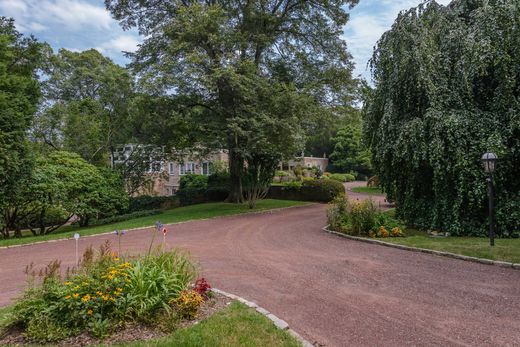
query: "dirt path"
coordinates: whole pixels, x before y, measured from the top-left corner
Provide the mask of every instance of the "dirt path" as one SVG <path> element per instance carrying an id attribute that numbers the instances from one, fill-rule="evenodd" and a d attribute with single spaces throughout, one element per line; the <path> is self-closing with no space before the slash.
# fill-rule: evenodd
<path id="1" fill-rule="evenodd" d="M 189 250 L 200 263 L 206 277 L 217 287 L 256 302 L 288 322 L 293 328 L 310 340 L 328 346 L 520 346 L 520 271 L 383 247 L 347 240 L 325 233 L 321 229 L 325 222 L 324 205 L 313 205 L 265 214 L 235 216 L 203 221 L 195 221 L 169 227 L 168 244 Z M 31 261 L 41 265 L 59 257 L 65 266 L 74 262 L 74 241 L 57 242 L 0 250 L 2 265 L 0 272 L 1 304 L 6 305 L 24 286 L 23 268 Z M 123 247 L 132 252 L 143 251 L 149 246 L 150 230 L 130 231 L 124 238 Z M 89 244 L 99 245 L 107 239 L 116 242 L 114 234 L 81 239 L 82 249 Z"/>

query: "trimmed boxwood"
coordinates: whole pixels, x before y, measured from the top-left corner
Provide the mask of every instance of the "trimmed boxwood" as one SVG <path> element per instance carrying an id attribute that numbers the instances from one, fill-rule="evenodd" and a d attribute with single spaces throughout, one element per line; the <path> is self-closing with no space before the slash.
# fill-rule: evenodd
<path id="1" fill-rule="evenodd" d="M 179 199 L 177 196 L 154 196 L 142 195 L 144 196 L 131 197 L 129 200 L 129 212 L 132 213 L 138 211 L 144 211 L 162 209 L 168 209 L 180 206 Z"/>
<path id="2" fill-rule="evenodd" d="M 342 183 L 334 180 L 326 179 L 321 179 L 319 180 L 310 180 L 304 181 L 300 187 L 296 185 L 284 186 L 271 186 L 268 194 L 268 198 L 276 199 L 305 201 L 328 202 L 334 200 L 337 196 L 345 194 L 345 189 Z"/>

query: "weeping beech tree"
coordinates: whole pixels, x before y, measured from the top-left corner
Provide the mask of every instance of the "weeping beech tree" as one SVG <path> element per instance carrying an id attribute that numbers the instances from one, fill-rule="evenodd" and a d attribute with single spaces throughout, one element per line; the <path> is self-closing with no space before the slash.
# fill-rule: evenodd
<path id="1" fill-rule="evenodd" d="M 169 143 L 177 147 L 198 144 L 202 147 L 225 148 L 229 151 L 229 165 L 231 180 L 231 192 L 228 201 L 242 202 L 242 177 L 247 158 L 257 145 L 252 139 L 256 137 L 267 138 L 280 154 L 297 153 L 297 141 L 302 142 L 302 118 L 353 103 L 355 83 L 351 75 L 352 67 L 351 58 L 341 37 L 348 18 L 346 8 L 355 4 L 358 0 L 263 0 L 259 1 L 227 0 L 201 0 L 197 1 L 165 0 L 148 1 L 136 0 L 105 0 L 106 7 L 125 29 L 137 27 L 144 40 L 132 58 L 132 67 L 137 74 L 143 91 L 175 100 L 175 109 L 165 113 L 166 118 L 177 118 L 188 131 L 176 136 L 173 128 L 169 135 L 169 139 L 181 138 L 183 143 Z M 152 123 L 145 120 L 146 116 L 140 115 L 141 124 Z M 168 139 L 159 138 L 164 145 Z M 170 119 L 169 124 L 180 124 Z M 251 124 L 260 125 L 252 129 Z"/>
<path id="2" fill-rule="evenodd" d="M 458 0 L 445 7 L 431 1 L 401 13 L 389 31 L 385 33 L 377 43 L 371 63 L 375 88 L 370 93 L 365 104 L 365 134 L 372 149 L 374 162 L 384 189 L 396 202 L 398 215 L 417 226 L 443 230 L 462 235 L 484 234 L 487 227 L 486 183 L 480 160 L 483 152 L 494 150 L 500 158 L 495 178 L 497 195 L 497 223 L 503 235 L 520 231 L 520 2 L 513 0 Z"/>

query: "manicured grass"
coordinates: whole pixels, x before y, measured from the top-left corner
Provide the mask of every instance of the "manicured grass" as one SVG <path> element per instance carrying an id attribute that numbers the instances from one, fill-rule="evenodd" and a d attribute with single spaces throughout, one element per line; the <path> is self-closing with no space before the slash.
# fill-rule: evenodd
<path id="1" fill-rule="evenodd" d="M 520 239 L 495 239 L 495 247 L 489 246 L 489 239 L 476 237 L 430 237 L 427 233 L 419 231 L 407 229 L 406 231 L 407 237 L 401 238 L 385 238 L 383 241 L 409 246 L 448 252 L 474 257 L 518 263 L 520 263 Z"/>
<path id="2" fill-rule="evenodd" d="M 383 194 L 383 193 L 379 187 L 353 187 L 351 188 L 353 192 L 367 194 L 379 195 Z"/>
<path id="3" fill-rule="evenodd" d="M 272 322 L 262 315 L 242 304 L 238 302 L 233 302 L 230 306 L 197 324 L 187 328 L 178 330 L 164 338 L 142 342 L 122 344 L 117 346 L 134 347 L 158 347 L 181 346 L 185 347 L 216 346 L 236 347 L 240 346 L 255 347 L 272 346 L 270 347 L 282 346 L 293 347 L 300 346 L 299 342 L 285 331 L 276 328 Z"/>
<path id="4" fill-rule="evenodd" d="M 258 202 L 256 208 L 251 211 L 246 204 L 216 203 L 209 203 L 187 206 L 164 211 L 162 214 L 142 217 L 130 220 L 105 225 L 81 228 L 76 226 L 68 226 L 61 228 L 53 233 L 43 236 L 25 236 L 21 238 L 13 238 L 5 240 L 0 240 L 0 246 L 9 246 L 19 244 L 24 244 L 55 239 L 71 238 L 77 232 L 82 236 L 102 233 L 117 230 L 151 226 L 158 220 L 163 224 L 210 218 L 218 216 L 226 216 L 285 207 L 298 206 L 307 204 L 306 202 L 285 200 L 266 199 Z"/>

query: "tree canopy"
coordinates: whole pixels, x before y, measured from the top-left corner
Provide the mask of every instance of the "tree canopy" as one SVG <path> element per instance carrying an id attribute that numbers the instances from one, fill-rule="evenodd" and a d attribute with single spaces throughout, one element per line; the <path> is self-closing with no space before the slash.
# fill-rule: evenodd
<path id="1" fill-rule="evenodd" d="M 384 34 L 377 44 L 371 63 L 375 88 L 366 103 L 366 134 L 373 151 L 373 159 L 384 188 L 396 202 L 398 215 L 419 226 L 449 231 L 456 234 L 484 234 L 486 227 L 486 182 L 480 160 L 483 152 L 494 150 L 500 158 L 495 178 L 498 195 L 498 224 L 504 234 L 520 230 L 518 215 L 520 204 L 520 179 L 518 175 L 520 158 L 520 2 L 513 0 L 457 0 L 446 7 L 431 1 L 400 14 L 390 30 Z"/>
<path id="2" fill-rule="evenodd" d="M 30 125 L 40 97 L 40 86 L 36 76 L 40 65 L 44 46 L 31 37 L 25 37 L 16 31 L 13 20 L 0 16 L 0 161 L 0 212 L 2 212 L 6 199 L 15 194 L 21 179 L 30 172 L 31 164 L 26 132 Z"/>
<path id="3" fill-rule="evenodd" d="M 232 186 L 230 201 L 240 201 L 242 197 L 241 177 L 247 157 L 263 144 L 269 143 L 268 151 L 275 151 L 285 156 L 292 155 L 304 144 L 302 120 L 328 107 L 352 102 L 355 84 L 351 76 L 352 64 L 344 42 L 341 37 L 348 15 L 345 8 L 356 4 L 357 0 L 313 1 L 291 0 L 278 0 L 250 2 L 236 1 L 173 1 L 105 0 L 106 7 L 125 29 L 136 27 L 145 38 L 135 54 L 131 54 L 133 68 L 140 80 L 139 87 L 148 94 L 160 96 L 160 101 L 175 99 L 176 109 L 167 111 L 163 117 L 179 119 L 168 124 L 188 124 L 191 142 L 214 148 L 228 148 Z M 177 137 L 185 141 L 186 135 Z"/>

